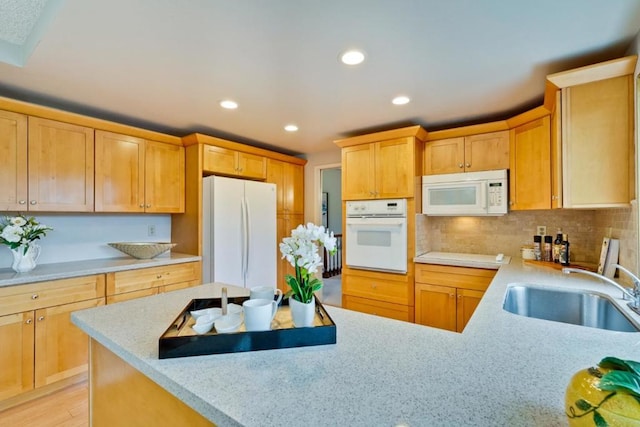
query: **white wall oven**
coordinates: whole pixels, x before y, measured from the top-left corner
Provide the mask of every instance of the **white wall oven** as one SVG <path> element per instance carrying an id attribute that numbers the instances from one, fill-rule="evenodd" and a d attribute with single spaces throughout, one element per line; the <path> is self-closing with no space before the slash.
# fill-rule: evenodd
<path id="1" fill-rule="evenodd" d="M 406 199 L 387 199 L 383 200 L 346 201 L 346 264 L 349 268 L 382 271 L 403 274 L 407 272 L 407 208 Z"/>

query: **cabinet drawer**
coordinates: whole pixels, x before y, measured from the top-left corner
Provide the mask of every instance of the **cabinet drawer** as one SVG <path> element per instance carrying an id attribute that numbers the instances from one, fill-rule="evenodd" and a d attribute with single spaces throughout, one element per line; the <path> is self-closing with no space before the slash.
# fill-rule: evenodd
<path id="1" fill-rule="evenodd" d="M 397 304 L 409 305 L 413 302 L 410 296 L 409 287 L 406 282 L 385 280 L 376 278 L 360 276 L 343 275 L 343 294 L 351 295 L 361 297 L 374 299 Z M 414 291 L 411 288 L 411 293 Z"/>
<path id="2" fill-rule="evenodd" d="M 360 312 L 404 321 L 413 322 L 414 316 L 413 307 L 405 305 L 389 303 L 381 301 L 361 298 L 343 294 L 343 300 L 342 302 L 343 308 Z"/>
<path id="3" fill-rule="evenodd" d="M 108 295 L 106 298 L 106 303 L 111 304 L 124 301 L 155 295 L 158 293 L 158 288 L 149 288 L 130 292 L 115 294 L 117 295 Z"/>
<path id="4" fill-rule="evenodd" d="M 96 275 L 49 281 L 25 285 L 19 285 L 0 288 L 0 315 L 4 315 L 81 301 L 105 297 L 105 275 Z"/>
<path id="5" fill-rule="evenodd" d="M 199 280 L 200 276 L 199 266 L 198 262 L 186 263 L 130 270 L 107 274 L 106 290 L 107 296 L 123 293 L 125 293 L 185 282 Z"/>
<path id="6" fill-rule="evenodd" d="M 449 286 L 457 288 L 471 289 L 485 292 L 497 271 L 498 270 L 475 268 L 448 266 L 431 264 L 415 263 L 415 282 L 443 286 Z"/>

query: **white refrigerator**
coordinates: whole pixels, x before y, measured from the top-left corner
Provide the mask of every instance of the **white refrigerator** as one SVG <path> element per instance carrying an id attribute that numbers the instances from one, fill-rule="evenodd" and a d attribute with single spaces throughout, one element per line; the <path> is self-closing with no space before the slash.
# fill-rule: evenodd
<path id="1" fill-rule="evenodd" d="M 218 282 L 250 288 L 257 286 L 276 286 L 277 253 L 276 230 L 276 184 L 213 176 L 203 178 L 203 252 L 202 261 L 203 283 Z"/>

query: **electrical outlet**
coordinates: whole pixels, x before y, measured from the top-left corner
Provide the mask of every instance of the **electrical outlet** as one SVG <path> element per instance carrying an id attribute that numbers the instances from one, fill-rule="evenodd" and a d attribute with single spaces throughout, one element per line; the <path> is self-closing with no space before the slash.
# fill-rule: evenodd
<path id="1" fill-rule="evenodd" d="M 155 225 L 149 225 L 148 228 L 148 236 L 152 236 L 151 237 L 156 235 L 156 230 Z"/>
<path id="2" fill-rule="evenodd" d="M 537 230 L 536 234 L 539 235 L 543 236 L 546 235 L 546 226 L 537 226 Z"/>

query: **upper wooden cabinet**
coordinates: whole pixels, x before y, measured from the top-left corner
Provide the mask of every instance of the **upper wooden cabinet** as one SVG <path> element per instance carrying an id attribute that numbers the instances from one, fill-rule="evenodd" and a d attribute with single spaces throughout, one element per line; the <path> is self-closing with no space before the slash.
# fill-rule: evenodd
<path id="1" fill-rule="evenodd" d="M 426 131 L 419 126 L 414 126 L 370 134 L 334 141 L 342 150 L 342 200 L 351 200 L 397 198 L 413 198 L 415 193 L 416 177 L 421 176 L 422 164 L 422 143 L 426 138 Z"/>
<path id="2" fill-rule="evenodd" d="M 504 169 L 509 168 L 509 131 L 500 131 L 468 136 L 429 141 L 425 144 L 424 159 L 424 175 Z"/>
<path id="3" fill-rule="evenodd" d="M 304 169 L 303 165 L 295 164 L 279 160 L 269 158 L 267 161 L 267 182 L 276 184 L 277 206 L 277 214 L 304 214 L 304 203 L 303 199 L 304 189 Z"/>
<path id="4" fill-rule="evenodd" d="M 556 122 L 561 140 L 562 184 L 562 208 L 592 208 L 628 206 L 631 200 L 635 198 L 635 171 L 633 83 L 633 75 L 637 60 L 635 55 L 548 76 L 545 105 L 560 111 L 560 118 Z M 557 91 L 560 91 L 560 105 L 557 105 Z"/>
<path id="5" fill-rule="evenodd" d="M 27 210 L 27 189 L 28 172 L 27 165 L 27 116 L 11 112 L 0 110 L 0 156 L 3 160 L 3 164 L 0 170 L 0 210 L 10 211 Z"/>
<path id="6" fill-rule="evenodd" d="M 548 116 L 517 126 L 511 130 L 510 145 L 510 210 L 518 210 L 551 209 L 552 197 L 551 176 L 551 138 L 550 117 Z"/>
<path id="7" fill-rule="evenodd" d="M 267 171 L 267 159 L 261 156 L 211 145 L 204 145 L 203 170 L 210 173 L 231 176 L 260 180 L 265 180 Z"/>
<path id="8" fill-rule="evenodd" d="M 0 170 L 0 210 L 9 211 L 38 211 L 89 212 L 94 210 L 94 134 L 93 129 L 61 122 L 4 111 L 0 111 L 0 151 L 5 162 Z"/>
<path id="9" fill-rule="evenodd" d="M 96 130 L 96 167 L 95 210 L 99 212 L 136 212 L 159 213 L 178 213 L 184 211 L 185 177 L 185 165 L 184 148 L 177 145 L 157 142 L 126 135 Z"/>

